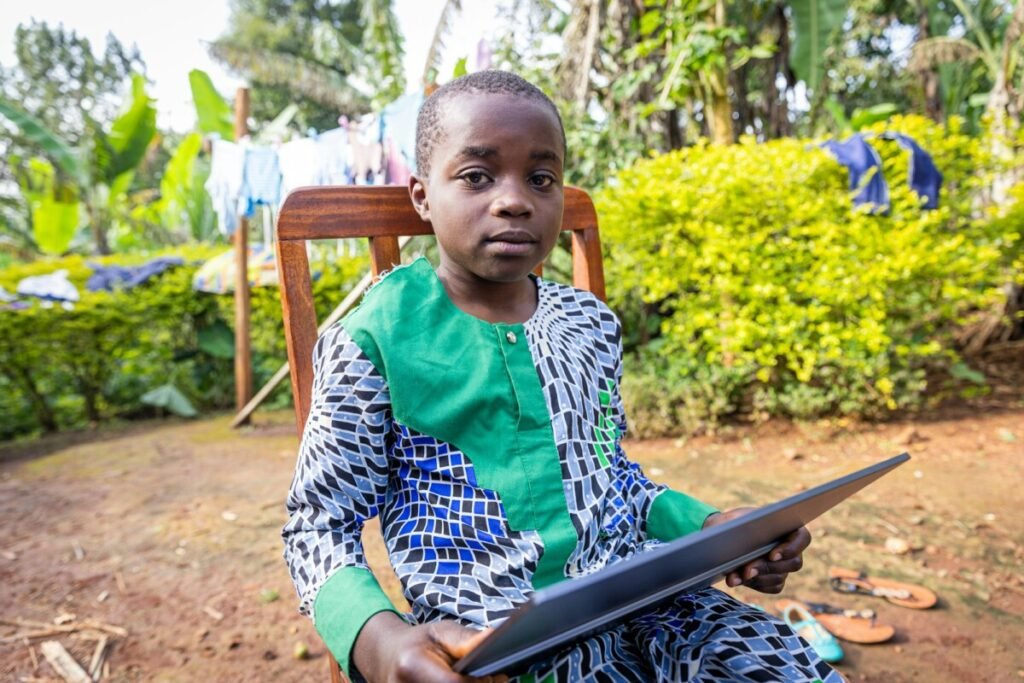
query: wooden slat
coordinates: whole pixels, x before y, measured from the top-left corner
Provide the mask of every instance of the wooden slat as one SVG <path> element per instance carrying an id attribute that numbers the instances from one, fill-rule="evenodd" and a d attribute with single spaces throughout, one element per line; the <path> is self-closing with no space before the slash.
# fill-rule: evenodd
<path id="1" fill-rule="evenodd" d="M 606 302 L 606 294 L 602 263 L 602 256 L 597 227 L 573 232 L 573 283 L 575 287 L 589 291 L 602 300 Z"/>
<path id="2" fill-rule="evenodd" d="M 281 290 L 283 322 L 286 333 L 288 359 L 291 370 L 292 390 L 296 413 L 298 432 L 302 433 L 310 409 L 313 379 L 312 354 L 317 338 L 317 319 L 313 300 L 309 267 L 305 246 L 302 242 L 284 242 L 279 240 L 276 245 L 277 255 L 281 276 Z"/>
<path id="3" fill-rule="evenodd" d="M 408 190 L 400 186 L 330 186 L 298 188 L 288 195 L 280 212 L 277 227 L 278 239 L 286 241 L 296 240 L 412 236 L 433 234 L 431 225 L 421 220 L 408 198 Z M 574 231 L 598 227 L 592 202 L 585 192 L 576 187 L 566 187 L 562 229 Z"/>
<path id="4" fill-rule="evenodd" d="M 388 270 L 401 263 L 401 257 L 399 244 L 397 237 L 385 236 L 376 236 L 370 238 L 370 251 L 372 272 L 375 278 L 383 272 Z"/>
<path id="5" fill-rule="evenodd" d="M 399 186 L 369 187 L 364 186 L 300 187 L 289 194 L 280 211 L 277 229 L 279 240 L 296 240 L 375 237 L 379 236 L 424 235 L 433 234 L 430 224 L 422 221 L 409 200 L 407 188 Z"/>

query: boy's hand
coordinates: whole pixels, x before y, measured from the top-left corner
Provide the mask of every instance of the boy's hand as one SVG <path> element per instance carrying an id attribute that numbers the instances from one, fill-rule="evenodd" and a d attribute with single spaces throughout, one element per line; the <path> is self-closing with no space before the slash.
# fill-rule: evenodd
<path id="1" fill-rule="evenodd" d="M 726 579 L 728 585 L 732 587 L 743 585 L 763 593 L 779 593 L 783 590 L 788 574 L 802 569 L 802 553 L 810 544 L 811 536 L 806 527 L 800 527 L 785 538 L 769 552 L 767 558 L 756 558 L 736 571 L 730 572 Z M 746 514 L 755 508 L 744 507 L 710 515 L 704 523 L 704 529 L 721 524 Z"/>
<path id="2" fill-rule="evenodd" d="M 477 682 L 500 683 L 508 680 L 506 676 L 494 676 L 483 678 L 467 677 L 452 671 L 453 664 L 473 649 L 490 631 L 480 631 L 464 627 L 454 622 L 443 621 L 414 626 L 410 626 L 393 613 L 383 612 L 371 618 L 360 633 L 353 650 L 354 661 L 361 674 L 372 683 L 473 683 Z"/>

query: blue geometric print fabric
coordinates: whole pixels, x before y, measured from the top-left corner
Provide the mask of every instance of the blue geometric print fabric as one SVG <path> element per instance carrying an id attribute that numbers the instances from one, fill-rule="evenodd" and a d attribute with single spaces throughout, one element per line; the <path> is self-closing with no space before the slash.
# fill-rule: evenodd
<path id="1" fill-rule="evenodd" d="M 813 683 L 843 683 L 843 677 L 820 659 L 810 646 L 779 619 L 711 587 L 674 598 L 630 621 L 591 637 L 531 666 L 525 674 L 513 679 L 519 683 L 602 681 L 640 683 L 672 683 L 683 681 L 698 683 Z"/>
<path id="2" fill-rule="evenodd" d="M 538 310 L 524 326 L 549 411 L 561 465 L 568 507 L 579 541 L 566 566 L 566 576 L 576 577 L 592 573 L 615 561 L 627 558 L 647 546 L 643 522 L 654 498 L 665 488 L 648 480 L 637 465 L 628 461 L 619 443 L 627 427 L 619 389 L 621 382 L 621 325 L 609 308 L 592 294 L 546 281 L 540 281 Z"/>
<path id="3" fill-rule="evenodd" d="M 314 396 L 288 501 L 289 520 L 284 529 L 285 554 L 300 600 L 300 611 L 311 616 L 317 592 L 334 571 L 346 566 L 367 568 L 360 538 L 364 522 L 380 513 L 382 530 L 391 560 L 417 623 L 452 617 L 465 624 L 487 625 L 503 619 L 516 605 L 526 600 L 531 588 L 530 579 L 541 551 L 539 533 L 509 531 L 501 503 L 493 492 L 478 488 L 472 466 L 460 451 L 429 436 L 417 433 L 392 419 L 387 384 L 341 325 L 334 325 L 319 339 L 314 352 Z"/>

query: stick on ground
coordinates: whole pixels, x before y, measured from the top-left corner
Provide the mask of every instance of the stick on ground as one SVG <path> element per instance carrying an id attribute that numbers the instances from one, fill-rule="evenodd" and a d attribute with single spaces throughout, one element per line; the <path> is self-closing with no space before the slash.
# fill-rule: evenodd
<path id="1" fill-rule="evenodd" d="M 91 660 L 89 668 L 89 673 L 94 682 L 100 680 L 101 671 L 105 660 L 109 641 L 108 636 L 102 636 L 98 641 Z"/>
<path id="2" fill-rule="evenodd" d="M 47 661 L 62 678 L 68 683 L 93 683 L 92 679 L 82 667 L 58 641 L 46 641 L 41 644 L 40 648 Z"/>

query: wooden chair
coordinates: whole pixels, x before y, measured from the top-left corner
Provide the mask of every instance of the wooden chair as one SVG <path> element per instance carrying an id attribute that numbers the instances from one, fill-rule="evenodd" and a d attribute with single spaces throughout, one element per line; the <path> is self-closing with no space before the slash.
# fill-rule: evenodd
<path id="1" fill-rule="evenodd" d="M 371 269 L 374 277 L 400 263 L 399 237 L 433 234 L 431 225 L 422 221 L 412 205 L 406 188 L 397 186 L 367 187 L 345 186 L 301 188 L 290 193 L 279 212 L 276 243 L 284 324 L 298 431 L 301 435 L 310 409 L 313 380 L 312 353 L 318 335 L 306 245 L 307 240 L 350 238 L 369 238 Z M 581 189 L 569 187 L 566 191 L 562 230 L 572 232 L 573 283 L 575 287 L 588 290 L 605 300 L 605 287 L 596 213 L 590 197 Z M 340 668 L 330 656 L 331 683 L 340 683 L 343 679 Z"/>

